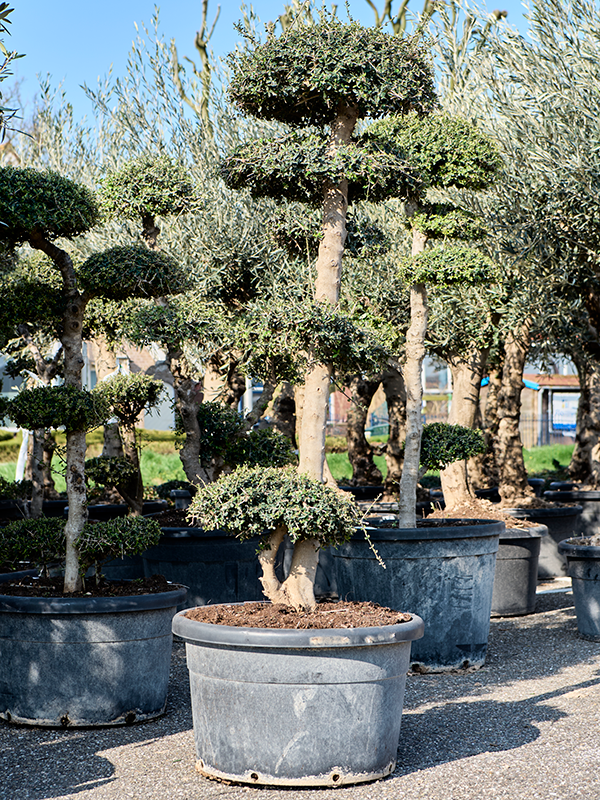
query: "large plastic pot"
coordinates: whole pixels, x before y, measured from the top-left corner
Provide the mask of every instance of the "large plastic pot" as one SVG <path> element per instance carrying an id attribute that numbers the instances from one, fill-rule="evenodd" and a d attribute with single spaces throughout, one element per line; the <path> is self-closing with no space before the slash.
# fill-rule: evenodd
<path id="1" fill-rule="evenodd" d="M 165 710 L 172 644 L 171 622 L 177 606 L 185 596 L 185 590 L 179 587 L 164 593 L 112 598 L 75 598 L 67 596 L 56 598 L 34 598 L 0 595 L 0 718 L 14 723 L 47 727 L 108 726 L 130 724 L 160 716 Z"/>
<path id="2" fill-rule="evenodd" d="M 582 510 L 581 505 L 550 508 L 539 508 L 535 509 L 523 508 L 502 509 L 505 513 L 516 518 L 529 520 L 548 527 L 549 536 L 542 539 L 538 564 L 538 579 L 543 580 L 551 580 L 557 577 L 562 577 L 568 575 L 567 562 L 563 555 L 558 551 L 558 543 L 576 534 L 578 527 L 578 520 Z M 561 492 L 561 500 L 565 493 Z"/>
<path id="3" fill-rule="evenodd" d="M 128 504 L 117 504 L 101 503 L 88 506 L 88 515 L 89 519 L 103 521 L 127 516 L 130 510 Z M 167 510 L 169 504 L 164 500 L 143 501 L 143 515 L 147 515 L 159 513 Z M 68 505 L 64 507 L 63 514 L 66 518 L 68 514 Z"/>
<path id="4" fill-rule="evenodd" d="M 566 557 L 571 578 L 578 630 L 582 637 L 595 641 L 600 641 L 600 546 L 583 544 L 576 537 L 561 542 L 559 546 L 560 551 Z"/>
<path id="5" fill-rule="evenodd" d="M 354 486 L 342 485 L 338 488 L 351 494 L 352 494 L 357 501 L 367 501 L 374 500 L 379 496 L 383 495 L 385 487 L 382 485 L 364 485 Z"/>
<path id="6" fill-rule="evenodd" d="M 544 493 L 545 499 L 552 502 L 572 503 L 576 504 L 582 508 L 582 512 L 579 517 L 577 526 L 571 535 L 580 535 L 586 537 L 597 536 L 600 532 L 600 491 L 594 490 L 575 490 L 573 491 L 562 490 L 558 491 L 549 491 Z"/>
<path id="7" fill-rule="evenodd" d="M 351 540 L 333 550 L 339 598 L 361 601 L 371 600 L 394 609 L 415 611 L 425 621 L 425 635 L 413 647 L 411 662 L 413 669 L 422 672 L 436 672 L 471 667 L 480 667 L 484 664 L 489 631 L 495 564 L 500 534 L 504 532 L 504 522 L 472 519 L 465 525 L 453 525 L 454 520 L 446 520 L 440 527 L 394 528 L 388 520 L 375 528 L 370 520 L 367 532 L 386 568 L 381 566 L 363 534 L 358 530 Z"/>
<path id="8" fill-rule="evenodd" d="M 508 529 L 500 535 L 496 563 L 492 601 L 491 616 L 514 616 L 532 613 L 535 609 L 538 566 L 541 541 L 548 536 L 548 528 L 543 524 L 527 529 Z"/>
<path id="9" fill-rule="evenodd" d="M 184 585 L 188 588 L 187 602 L 189 606 L 257 600 L 265 600 L 259 578 L 260 566 L 257 556 L 257 551 L 260 541 L 259 536 L 242 541 L 221 531 L 207 531 L 197 528 L 167 528 L 162 529 L 163 534 L 157 545 L 150 548 L 143 553 L 144 575 L 162 574 L 169 581 Z"/>
<path id="10" fill-rule="evenodd" d="M 173 631 L 186 641 L 198 772 L 210 777 L 256 785 L 310 786 L 337 786 L 373 780 L 390 774 L 395 768 L 406 677 L 410 662 L 411 642 L 423 634 L 423 621 L 416 616 L 408 623 L 373 628 L 298 630 L 239 628 L 207 624 L 187 619 L 182 611 L 173 619 Z"/>

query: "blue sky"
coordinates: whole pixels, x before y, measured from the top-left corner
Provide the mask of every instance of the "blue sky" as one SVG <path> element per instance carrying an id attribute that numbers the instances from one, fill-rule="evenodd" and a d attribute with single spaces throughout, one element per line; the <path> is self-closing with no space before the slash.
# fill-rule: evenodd
<path id="1" fill-rule="evenodd" d="M 26 55 L 15 64 L 14 74 L 22 79 L 21 92 L 27 109 L 38 89 L 37 74 L 51 74 L 54 86 L 62 81 L 70 101 L 79 116 L 87 111 L 87 102 L 80 85 L 84 83 L 94 87 L 99 76 L 105 76 L 112 65 L 116 76 L 123 72 L 128 52 L 136 33 L 134 23 L 150 22 L 155 7 L 152 0 L 37 0 L 13 0 L 12 35 L 5 40 L 8 47 Z M 166 39 L 175 38 L 180 56 L 195 57 L 194 38 L 201 19 L 201 0 L 166 0 L 160 7 L 161 29 Z M 211 43 L 216 54 L 224 55 L 235 47 L 238 35 L 232 26 L 240 17 L 238 0 L 220 0 L 221 12 Z M 524 30 L 523 9 L 519 0 L 500 0 L 500 5 L 488 0 L 488 9 L 499 7 L 509 12 L 509 21 L 519 29 Z M 283 10 L 284 0 L 255 0 L 252 6 L 262 21 L 276 18 Z M 364 0 L 350 0 L 350 9 L 355 18 L 366 24 L 373 23 L 373 13 Z M 216 0 L 209 0 L 209 16 L 212 20 L 219 4 Z M 411 3 L 417 10 L 423 6 L 421 0 Z M 384 0 L 375 0 L 375 4 L 382 8 Z M 338 5 L 343 8 L 344 0 L 338 0 Z"/>

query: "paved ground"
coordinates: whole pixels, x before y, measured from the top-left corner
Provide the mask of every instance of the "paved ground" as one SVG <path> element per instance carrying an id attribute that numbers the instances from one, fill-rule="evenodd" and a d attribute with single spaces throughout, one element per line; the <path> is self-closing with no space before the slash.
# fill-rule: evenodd
<path id="1" fill-rule="evenodd" d="M 175 643 L 168 712 L 161 720 L 134 727 L 108 730 L 55 731 L 19 728 L 0 723 L 0 799 L 5 800 L 37 800 L 71 798 L 84 800 L 190 800 L 221 798 L 228 800 L 275 800 L 297 798 L 304 800 L 470 800 L 487 799 L 599 800 L 600 796 L 600 644 L 578 639 L 571 594 L 562 590 L 539 594 L 536 614 L 520 618 L 504 618 L 492 620 L 487 663 L 483 669 L 465 674 L 412 676 L 408 677 L 397 770 L 385 781 L 347 788 L 308 791 L 248 788 L 207 781 L 196 774 L 184 647 Z"/>

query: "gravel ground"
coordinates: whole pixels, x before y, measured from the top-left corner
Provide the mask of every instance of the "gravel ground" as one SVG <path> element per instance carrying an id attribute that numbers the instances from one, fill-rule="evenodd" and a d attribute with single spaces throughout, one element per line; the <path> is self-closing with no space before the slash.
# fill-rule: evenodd
<path id="1" fill-rule="evenodd" d="M 37 800 L 71 798 L 86 800 L 197 800 L 216 798 L 255 800 L 302 798 L 309 800 L 478 800 L 485 799 L 599 800 L 600 791 L 600 645 L 578 638 L 571 593 L 555 591 L 538 595 L 537 613 L 525 617 L 492 619 L 486 667 L 462 674 L 409 675 L 396 772 L 386 780 L 347 788 L 316 790 L 264 789 L 226 785 L 201 778 L 194 770 L 195 759 L 184 647 L 179 641 L 174 646 L 169 702 L 166 715 L 159 720 L 130 728 L 58 731 L 22 728 L 0 723 L 1 800 Z"/>

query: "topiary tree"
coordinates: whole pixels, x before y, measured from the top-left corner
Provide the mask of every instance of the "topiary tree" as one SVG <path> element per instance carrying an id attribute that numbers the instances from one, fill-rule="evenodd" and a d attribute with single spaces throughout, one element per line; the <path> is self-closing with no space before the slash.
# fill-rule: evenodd
<path id="1" fill-rule="evenodd" d="M 164 390 L 162 382 L 140 373 L 132 374 L 121 373 L 112 376 L 96 385 L 94 392 L 110 409 L 111 415 L 117 419 L 123 444 L 124 458 L 105 458 L 95 461 L 88 473 L 95 482 L 115 487 L 125 500 L 133 516 L 141 516 L 143 508 L 144 490 L 140 464 L 140 442 L 136 430 L 136 425 L 142 412 L 155 407 L 159 403 Z"/>
<path id="2" fill-rule="evenodd" d="M 242 146 L 224 161 L 223 174 L 227 183 L 234 188 L 249 187 L 253 196 L 296 199 L 316 205 L 322 209 L 323 227 L 316 266 L 315 301 L 334 305 L 338 303 L 346 225 L 346 213 L 349 200 L 367 196 L 374 200 L 395 194 L 404 194 L 413 180 L 400 159 L 383 149 L 359 148 L 352 138 L 358 119 L 414 110 L 421 114 L 430 112 L 435 103 L 431 65 L 424 45 L 415 38 L 394 37 L 378 29 L 368 29 L 355 22 L 346 23 L 324 13 L 313 25 L 299 19 L 277 37 L 272 29 L 262 44 L 247 33 L 248 47 L 229 56 L 232 75 L 228 93 L 237 107 L 255 118 L 282 122 L 294 128 L 291 133 L 276 139 L 261 139 Z M 300 470 L 320 480 L 323 474 L 325 426 L 332 365 L 314 360 L 314 365 L 307 371 L 300 437 Z"/>
<path id="3" fill-rule="evenodd" d="M 96 255 L 83 264 L 78 275 L 68 250 L 56 245 L 56 239 L 74 237 L 96 224 L 99 219 L 99 208 L 90 190 L 51 171 L 42 172 L 29 168 L 2 167 L 0 171 L 0 216 L 4 223 L 0 228 L 0 240 L 10 247 L 25 243 L 47 255 L 60 275 L 65 305 L 57 334 L 64 350 L 64 379 L 66 387 L 76 391 L 81 391 L 81 371 L 83 366 L 82 335 L 86 307 L 91 298 L 98 295 L 111 299 L 120 299 L 127 296 L 160 296 L 186 280 L 176 264 L 165 255 L 142 248 L 115 248 Z M 74 591 L 80 587 L 77 542 L 87 518 L 85 472 L 85 428 L 67 429 L 66 475 L 69 515 L 66 525 L 65 592 Z"/>
<path id="4" fill-rule="evenodd" d="M 324 485 L 319 481 L 305 474 L 300 474 L 293 468 L 240 467 L 234 472 L 199 490 L 189 508 L 189 518 L 208 529 L 222 529 L 242 539 L 257 535 L 262 538 L 258 556 L 262 569 L 261 581 L 265 595 L 273 602 L 292 606 L 297 609 L 313 609 L 316 604 L 314 593 L 314 583 L 317 561 L 313 556 L 316 548 L 338 545 L 351 537 L 360 521 L 360 512 L 352 499 Z M 289 575 L 282 584 L 275 574 L 276 552 L 287 534 L 295 545 Z"/>
<path id="5" fill-rule="evenodd" d="M 422 427 L 422 364 L 426 349 L 427 316 L 427 284 L 481 283 L 490 280 L 495 271 L 493 263 L 476 249 L 455 241 L 481 237 L 481 227 L 476 220 L 453 205 L 427 202 L 427 190 L 444 191 L 455 189 L 481 190 L 488 187 L 499 167 L 499 156 L 491 140 L 465 121 L 440 112 L 421 119 L 415 114 L 390 118 L 375 123 L 363 134 L 366 139 L 403 152 L 410 166 L 420 178 L 420 186 L 406 202 L 405 211 L 412 233 L 411 257 L 399 261 L 399 274 L 410 287 L 411 322 L 406 335 L 405 353 L 402 367 L 407 395 L 406 445 L 400 486 L 399 523 L 400 527 L 415 527 L 415 501 L 419 470 Z M 427 248 L 428 241 L 443 240 L 436 247 Z"/>

